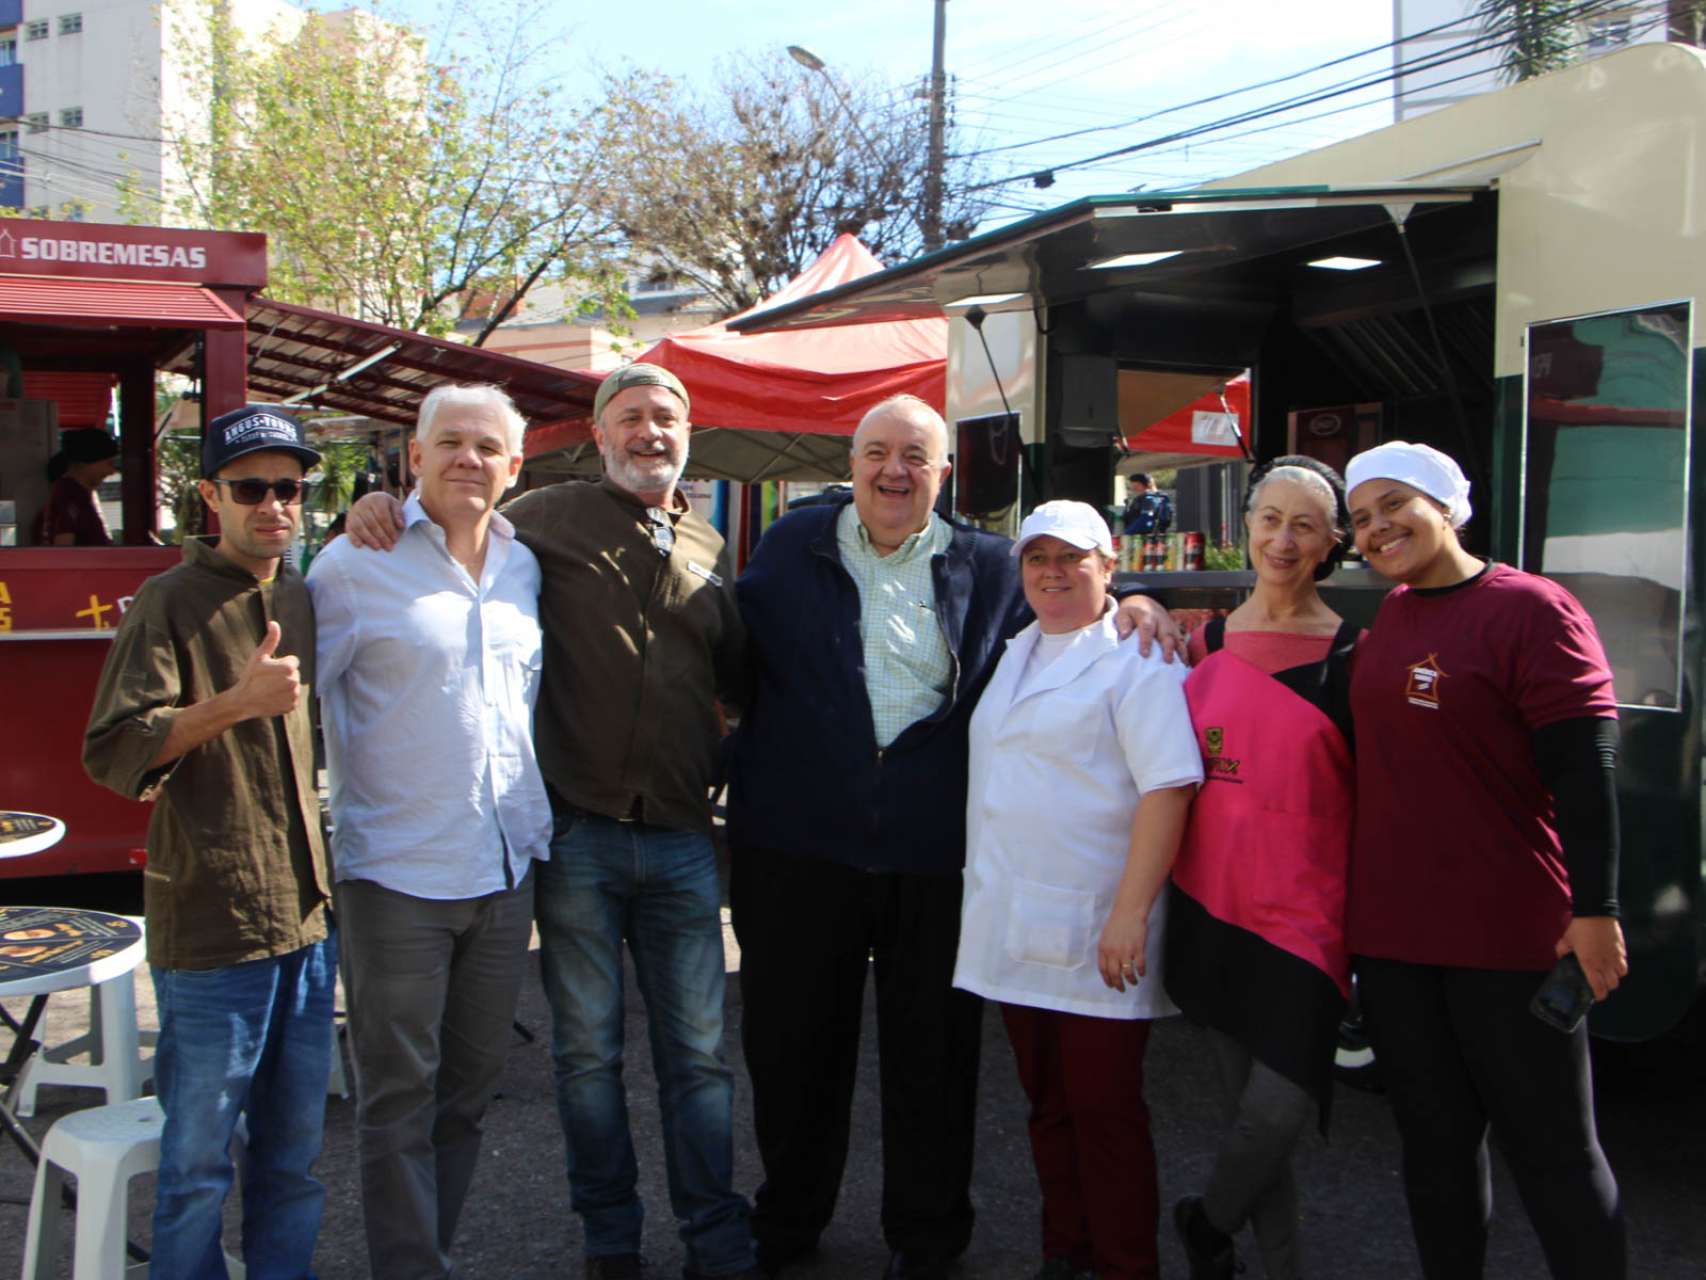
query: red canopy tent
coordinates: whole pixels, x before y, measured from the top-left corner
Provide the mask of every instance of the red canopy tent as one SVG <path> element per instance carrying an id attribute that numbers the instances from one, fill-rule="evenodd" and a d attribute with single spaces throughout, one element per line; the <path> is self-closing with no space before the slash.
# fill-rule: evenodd
<path id="1" fill-rule="evenodd" d="M 637 358 L 677 372 L 692 395 L 694 431 L 689 474 L 750 482 L 762 479 L 840 479 L 847 474 L 847 440 L 868 408 L 896 393 L 915 394 L 940 410 L 945 407 L 947 319 L 935 318 L 744 335 L 732 332 L 724 321 L 662 340 Z M 813 264 L 757 307 L 730 319 L 741 319 L 880 271 L 883 265 L 853 235 L 843 233 Z M 544 423 L 528 432 L 527 452 L 530 459 L 572 448 L 592 467 L 589 422 Z"/>
<path id="2" fill-rule="evenodd" d="M 1233 421 L 1246 442 L 1251 440 L 1251 381 L 1247 372 L 1227 381 L 1223 390 L 1208 392 L 1136 431 L 1126 427 L 1126 448 L 1137 457 L 1122 465 L 1121 471 L 1166 466 L 1199 461 L 1206 457 L 1237 459 L 1245 456 L 1232 432 Z"/>

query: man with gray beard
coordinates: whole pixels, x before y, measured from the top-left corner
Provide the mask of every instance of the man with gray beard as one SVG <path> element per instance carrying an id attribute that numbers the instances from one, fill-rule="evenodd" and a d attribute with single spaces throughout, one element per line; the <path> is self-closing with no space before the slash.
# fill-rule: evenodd
<path id="1" fill-rule="evenodd" d="M 732 1190 L 732 1076 L 721 1055 L 725 970 L 710 798 L 719 770 L 718 695 L 736 688 L 743 637 L 724 540 L 676 490 L 689 450 L 689 393 L 669 370 L 637 363 L 608 375 L 596 395 L 594 432 L 606 473 L 600 483 L 561 483 L 527 493 L 503 509 L 519 540 L 538 557 L 542 574 L 543 680 L 535 727 L 537 751 L 555 817 L 551 859 L 538 868 L 536 894 L 543 980 L 552 1011 L 557 1100 L 566 1141 L 571 1204 L 585 1224 L 586 1275 L 592 1280 L 633 1280 L 640 1275 L 642 1211 L 622 1076 L 624 1019 L 622 944 L 626 938 L 645 1003 L 664 1123 L 670 1196 L 686 1253 L 686 1278 L 757 1275 L 745 1199 Z M 397 519 L 383 497 L 365 499 L 350 513 L 349 534 L 359 544 L 391 545 Z"/>

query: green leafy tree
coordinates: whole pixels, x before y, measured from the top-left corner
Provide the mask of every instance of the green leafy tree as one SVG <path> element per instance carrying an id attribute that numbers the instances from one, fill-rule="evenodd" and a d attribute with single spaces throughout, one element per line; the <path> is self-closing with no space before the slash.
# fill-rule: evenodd
<path id="1" fill-rule="evenodd" d="M 1573 60 L 1577 31 L 1570 18 L 1580 9 L 1579 0 L 1481 0 L 1478 14 L 1483 34 L 1501 50 L 1501 75 L 1508 81 L 1520 81 L 1563 67 Z"/>
<path id="2" fill-rule="evenodd" d="M 78 221 L 87 218 L 93 207 L 89 201 L 81 199 L 69 199 L 58 205 L 27 208 L 0 205 L 0 217 L 45 220 Z"/>
<path id="3" fill-rule="evenodd" d="M 1558 69 L 1574 61 L 1581 50 L 1587 22 L 1623 20 L 1637 25 L 1664 22 L 1666 40 L 1700 46 L 1706 36 L 1706 0 L 1669 0 L 1662 6 L 1627 7 L 1608 3 L 1596 5 L 1589 0 L 1480 0 L 1477 10 L 1483 35 L 1501 51 L 1501 74 L 1506 81 L 1520 81 Z"/>
<path id="4" fill-rule="evenodd" d="M 604 116 L 612 177 L 604 205 L 637 253 L 698 286 L 727 312 L 748 308 L 801 270 L 843 232 L 856 234 L 882 259 L 898 262 L 920 249 L 927 152 L 927 118 L 924 100 L 874 81 L 844 82 L 827 71 L 811 71 L 779 53 L 724 64 L 710 89 L 696 90 L 658 73 L 632 69 L 606 75 Z M 951 239 L 967 235 L 983 212 L 983 202 L 967 193 L 969 162 L 955 159 L 947 173 L 944 224 Z"/>
<path id="5" fill-rule="evenodd" d="M 1699 46 L 1706 42 L 1706 3 L 1701 0 L 1669 0 L 1667 7 L 1667 41 Z"/>
<path id="6" fill-rule="evenodd" d="M 211 102 L 166 122 L 169 139 L 185 162 L 182 189 L 166 196 L 171 215 L 189 224 L 261 231 L 269 235 L 270 295 L 412 330 L 443 334 L 477 304 L 481 321 L 476 346 L 542 281 L 566 283 L 592 307 L 608 301 L 620 282 L 610 267 L 611 226 L 590 200 L 600 181 L 600 117 L 533 76 L 533 57 L 517 33 L 532 15 L 516 9 L 512 24 L 486 21 L 456 46 L 478 52 L 447 61 L 434 60 L 418 32 L 365 9 L 302 17 L 299 29 L 239 30 L 218 0 L 170 0 L 191 8 L 176 27 L 206 37 L 181 41 L 178 55 L 211 92 Z"/>

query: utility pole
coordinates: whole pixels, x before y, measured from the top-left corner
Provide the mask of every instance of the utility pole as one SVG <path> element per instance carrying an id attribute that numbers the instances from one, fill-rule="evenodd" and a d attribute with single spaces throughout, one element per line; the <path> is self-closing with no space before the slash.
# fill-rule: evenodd
<path id="1" fill-rule="evenodd" d="M 929 132 L 924 215 L 922 221 L 924 250 L 931 253 L 943 247 L 945 99 L 945 11 L 947 0 L 935 0 L 933 51 L 929 104 Z"/>

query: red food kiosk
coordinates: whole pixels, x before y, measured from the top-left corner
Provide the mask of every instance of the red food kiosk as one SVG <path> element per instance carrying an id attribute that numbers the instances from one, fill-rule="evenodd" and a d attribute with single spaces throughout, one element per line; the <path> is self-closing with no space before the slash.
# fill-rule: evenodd
<path id="1" fill-rule="evenodd" d="M 46 853 L 0 861 L 0 878 L 140 868 L 150 806 L 127 801 L 88 780 L 80 764 L 86 716 L 113 631 L 142 581 L 178 562 L 180 550 L 157 542 L 156 372 L 184 374 L 198 390 L 204 421 L 250 399 L 286 400 L 407 429 L 425 392 L 445 381 L 485 381 L 503 384 L 529 420 L 569 421 L 588 418 L 599 378 L 256 296 L 267 280 L 266 237 L 256 234 L 0 219 L 0 492 L 0 724 L 0 808 L 48 814 L 66 821 L 67 838 Z M 105 426 L 113 389 L 118 391 L 121 516 L 113 547 L 30 546 L 34 518 L 49 493 L 46 465 L 64 428 Z"/>
<path id="2" fill-rule="evenodd" d="M 191 352 L 209 415 L 240 405 L 245 397 L 245 315 L 248 297 L 266 284 L 266 237 L 256 234 L 0 219 L 0 358 L 5 361 L 6 397 L 0 400 L 0 512 L 11 502 L 0 545 L 0 667 L 8 728 L 0 738 L 0 807 L 50 813 L 67 821 L 68 838 L 53 850 L 4 865 L 3 875 L 34 875 L 140 866 L 148 808 L 95 786 L 78 767 L 85 714 L 113 630 L 141 581 L 178 561 L 178 549 L 155 545 L 155 371 L 169 360 Z M 118 394 L 122 521 L 113 548 L 27 546 L 49 488 L 45 467 L 62 428 L 103 425 L 114 387 Z"/>

